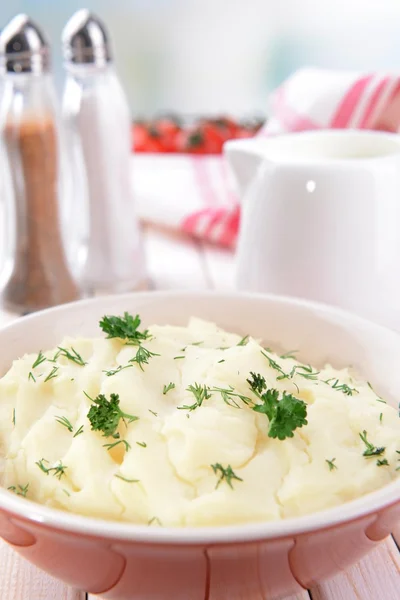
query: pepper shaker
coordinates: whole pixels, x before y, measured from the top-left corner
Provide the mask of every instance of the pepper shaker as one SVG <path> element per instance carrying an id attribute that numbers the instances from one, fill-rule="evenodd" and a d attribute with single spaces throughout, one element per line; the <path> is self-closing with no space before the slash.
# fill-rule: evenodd
<path id="1" fill-rule="evenodd" d="M 50 52 L 48 44 L 41 30 L 25 15 L 21 14 L 13 18 L 0 34 L 0 76 L 3 86 L 0 108 L 0 122 L 2 138 L 1 159 L 7 171 L 11 185 L 7 186 L 6 197 L 7 216 L 12 226 L 9 230 L 8 247 L 14 246 L 8 264 L 2 296 L 5 307 L 13 312 L 26 313 L 78 299 L 79 294 L 76 284 L 69 270 L 62 238 L 60 211 L 62 188 L 60 122 L 57 115 L 57 103 L 50 68 Z"/>
<path id="2" fill-rule="evenodd" d="M 63 115 L 69 131 L 75 136 L 76 144 L 80 144 L 86 180 L 87 202 L 86 214 L 88 214 L 86 260 L 79 279 L 83 288 L 87 294 L 123 292 L 136 289 L 144 282 L 145 274 L 144 260 L 141 241 L 132 194 L 131 179 L 132 162 L 131 139 L 131 115 L 126 97 L 114 67 L 108 34 L 103 23 L 86 9 L 82 9 L 73 15 L 64 28 L 62 39 L 67 76 L 63 100 Z"/>

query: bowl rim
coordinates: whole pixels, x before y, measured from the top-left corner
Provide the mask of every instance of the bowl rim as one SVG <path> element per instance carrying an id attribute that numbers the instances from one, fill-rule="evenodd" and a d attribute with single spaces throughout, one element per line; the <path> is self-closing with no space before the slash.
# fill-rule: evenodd
<path id="1" fill-rule="evenodd" d="M 330 528 L 371 515 L 400 503 L 400 478 L 381 488 L 349 502 L 331 508 L 301 516 L 274 521 L 262 521 L 233 525 L 198 527 L 155 527 L 89 517 L 45 506 L 31 500 L 19 497 L 7 489 L 0 486 L 0 512 L 4 511 L 8 517 L 17 518 L 53 529 L 75 534 L 116 540 L 157 544 L 220 544 L 284 538 Z M 152 301 L 157 298 L 161 301 L 165 298 L 218 298 L 229 302 L 236 299 L 272 302 L 317 310 L 321 316 L 332 315 L 349 324 L 357 325 L 396 338 L 400 347 L 400 333 L 336 307 L 299 298 L 277 295 L 234 291 L 228 292 L 208 290 L 210 291 L 173 290 L 175 291 L 146 291 L 104 296 L 80 300 L 44 310 L 23 317 L 25 323 L 50 314 L 68 313 L 76 307 L 99 305 L 125 300 L 134 304 L 136 299 L 145 300 L 148 296 Z M 0 327 L 0 336 L 5 331 L 12 330 L 22 319 L 17 319 Z"/>

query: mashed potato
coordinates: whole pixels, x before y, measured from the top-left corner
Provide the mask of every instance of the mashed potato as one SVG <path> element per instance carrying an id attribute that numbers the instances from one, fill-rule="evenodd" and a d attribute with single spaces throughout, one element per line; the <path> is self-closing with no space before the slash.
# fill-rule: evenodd
<path id="1" fill-rule="evenodd" d="M 338 505 L 384 486 L 400 474 L 400 420 L 396 410 L 383 401 L 366 382 L 355 380 L 347 369 L 338 371 L 328 365 L 320 371 L 297 361 L 294 354 L 279 356 L 262 346 L 258 341 L 222 331 L 216 325 L 193 318 L 187 327 L 151 326 L 135 346 L 120 338 L 107 339 L 100 331 L 97 339 L 65 339 L 58 349 L 17 359 L 0 382 L 0 483 L 11 491 L 39 503 L 88 516 L 161 526 L 203 526 L 273 520 L 301 515 Z M 282 410 L 272 423 L 276 409 Z"/>

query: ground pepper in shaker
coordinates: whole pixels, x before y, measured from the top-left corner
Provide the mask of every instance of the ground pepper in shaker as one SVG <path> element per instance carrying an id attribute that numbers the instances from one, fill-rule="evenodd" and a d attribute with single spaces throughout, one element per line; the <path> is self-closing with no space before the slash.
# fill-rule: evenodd
<path id="1" fill-rule="evenodd" d="M 68 131 L 75 139 L 74 147 L 80 146 L 87 193 L 84 211 L 87 216 L 86 256 L 79 278 L 83 290 L 88 294 L 118 293 L 137 289 L 146 284 L 145 264 L 140 233 L 136 216 L 131 181 L 132 164 L 131 141 L 131 117 L 128 103 L 112 59 L 109 38 L 105 26 L 98 17 L 83 8 L 74 14 L 64 28 L 62 38 L 67 77 L 63 99 L 63 115 Z M 76 223 L 75 228 L 82 224 Z"/>
<path id="2" fill-rule="evenodd" d="M 6 207 L 12 214 L 14 251 L 2 297 L 3 304 L 9 310 L 23 314 L 74 300 L 79 297 L 79 291 L 69 269 L 63 244 L 60 217 L 60 195 L 62 191 L 60 122 L 57 113 L 56 97 L 49 67 L 49 47 L 39 28 L 25 15 L 18 15 L 12 19 L 0 34 L 0 76 L 3 81 L 3 92 L 0 107 L 0 119 L 2 139 L 2 157 L 5 161 L 10 175 L 11 188 Z"/>

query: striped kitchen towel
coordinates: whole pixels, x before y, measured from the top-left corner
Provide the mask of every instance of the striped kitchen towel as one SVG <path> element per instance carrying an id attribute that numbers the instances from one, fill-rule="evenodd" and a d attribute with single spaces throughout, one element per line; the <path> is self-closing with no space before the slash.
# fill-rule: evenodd
<path id="1" fill-rule="evenodd" d="M 240 218 L 240 209 L 233 182 L 223 157 L 219 156 L 142 154 L 134 157 L 133 178 L 139 217 L 144 221 L 175 229 L 180 229 L 195 237 L 224 246 L 233 247 L 236 241 Z M 353 128 L 392 131 L 397 131 L 400 125 L 400 76 L 387 73 L 364 74 L 348 72 L 337 72 L 319 69 L 308 68 L 297 71 L 271 95 L 268 123 L 259 131 L 258 136 L 280 135 L 288 132 L 332 128 Z"/>

